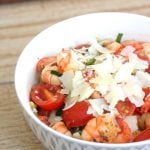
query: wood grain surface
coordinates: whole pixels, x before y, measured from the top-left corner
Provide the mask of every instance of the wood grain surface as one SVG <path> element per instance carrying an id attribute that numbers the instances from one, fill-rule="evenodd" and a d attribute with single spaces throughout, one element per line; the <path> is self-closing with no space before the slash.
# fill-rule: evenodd
<path id="1" fill-rule="evenodd" d="M 22 113 L 18 103 L 14 87 L 14 76 L 15 66 L 18 58 L 23 49 L 28 42 L 36 35 L 41 31 L 51 25 L 62 20 L 75 16 L 88 13 L 108 11 L 115 11 L 135 13 L 150 16 L 150 0 L 46 0 L 41 0 L 29 1 L 23 1 L 23 2 L 0 5 L 0 98 L 0 150 L 43 150 L 45 149 L 33 134 L 28 126 L 25 121 Z"/>

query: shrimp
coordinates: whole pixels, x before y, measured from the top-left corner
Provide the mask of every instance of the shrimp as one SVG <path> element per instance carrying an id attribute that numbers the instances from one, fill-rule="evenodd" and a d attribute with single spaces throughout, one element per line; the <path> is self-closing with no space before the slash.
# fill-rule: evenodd
<path id="1" fill-rule="evenodd" d="M 150 94 L 149 94 L 145 97 L 145 101 L 141 108 L 141 112 L 144 113 L 148 112 L 150 108 Z"/>
<path id="2" fill-rule="evenodd" d="M 150 127 L 150 113 L 145 113 L 141 115 L 138 119 L 138 125 L 141 130 L 142 130 L 146 129 Z"/>
<path id="3" fill-rule="evenodd" d="M 118 136 L 114 137 L 114 140 L 113 138 L 112 143 L 127 143 L 131 141 L 132 139 L 132 134 L 131 130 L 127 124 L 127 123 L 123 121 L 124 120 L 118 117 L 116 119 L 119 126 L 121 130 L 117 135 Z"/>
<path id="4" fill-rule="evenodd" d="M 64 72 L 64 71 L 73 70 L 74 71 L 78 69 L 77 63 L 72 59 L 71 52 L 70 50 L 62 50 L 62 51 L 58 53 L 57 58 L 57 64 L 59 71 Z"/>
<path id="5" fill-rule="evenodd" d="M 119 51 L 121 49 L 122 45 L 121 44 L 116 42 L 113 42 L 109 44 L 105 47 L 107 48 L 112 52 L 114 53 L 115 52 Z"/>
<path id="6" fill-rule="evenodd" d="M 48 65 L 42 70 L 41 75 L 41 80 L 46 83 L 48 83 L 54 85 L 60 85 L 61 83 L 58 77 L 59 76 L 57 76 L 53 74 L 51 74 L 51 70 L 56 70 L 57 72 L 58 68 L 59 67 L 55 66 Z"/>
<path id="7" fill-rule="evenodd" d="M 97 118 L 94 118 L 89 121 L 83 130 L 81 134 L 81 139 L 89 141 L 103 142 L 110 143 L 123 143 L 130 142 L 131 138 L 131 131 L 127 124 L 121 119 L 119 118 L 116 119 L 119 126 L 115 123 L 111 116 L 107 114 L 107 115 L 98 116 Z"/>
<path id="8" fill-rule="evenodd" d="M 56 63 L 56 56 L 53 56 L 49 57 L 45 57 L 39 60 L 37 64 L 37 71 L 41 72 L 44 68 L 46 65 L 51 64 L 51 65 Z"/>
<path id="9" fill-rule="evenodd" d="M 63 134 L 70 136 L 72 136 L 71 132 L 70 132 L 62 121 L 56 123 L 52 126 L 52 130 L 53 129 Z"/>

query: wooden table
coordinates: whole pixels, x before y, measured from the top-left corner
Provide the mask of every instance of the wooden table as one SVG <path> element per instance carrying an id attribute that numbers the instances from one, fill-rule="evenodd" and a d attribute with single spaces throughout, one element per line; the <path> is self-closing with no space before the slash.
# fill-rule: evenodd
<path id="1" fill-rule="evenodd" d="M 40 1 L 37 0 L 33 1 L 20 2 L 11 4 L 0 5 L 0 150 L 44 150 L 44 148 L 33 134 L 28 126 L 25 121 L 22 113 L 18 103 L 14 87 L 14 76 L 15 66 L 18 58 L 22 50 L 29 41 L 37 34 L 44 29 L 53 24 L 62 20 L 75 16 L 87 13 L 107 11 L 117 11 L 135 13 L 150 16 L 150 0 L 134 0 L 136 1 L 128 0 L 46 0 L 42 0 Z"/>

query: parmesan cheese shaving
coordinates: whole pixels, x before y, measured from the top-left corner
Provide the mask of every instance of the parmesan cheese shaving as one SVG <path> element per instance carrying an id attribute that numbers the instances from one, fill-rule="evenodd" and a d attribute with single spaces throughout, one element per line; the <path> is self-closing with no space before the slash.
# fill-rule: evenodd
<path id="1" fill-rule="evenodd" d="M 73 89 L 71 93 L 71 97 L 78 97 L 79 99 L 79 101 L 85 100 L 85 99 L 89 98 L 89 97 L 94 91 L 94 89 L 89 86 L 88 83 L 85 82 L 83 76 L 82 77 L 82 73 L 81 71 L 77 71 L 76 70 L 75 75 L 73 79 Z"/>
<path id="2" fill-rule="evenodd" d="M 90 99 L 92 100 L 88 100 L 91 105 L 91 106 L 94 111 L 93 112 L 92 111 L 93 115 L 97 116 L 103 114 L 105 106 L 106 106 L 106 103 L 104 99 Z M 91 110 L 88 110 L 88 114 L 89 112 Z M 91 108 L 90 107 L 90 109 L 91 109 Z"/>
<path id="3" fill-rule="evenodd" d="M 124 92 L 126 97 L 128 97 L 131 102 L 137 106 L 135 107 L 139 107 L 143 105 L 144 104 L 143 99 L 145 94 L 144 93 L 141 86 L 139 86 L 141 85 L 132 80 L 130 80 L 123 86 L 123 90 Z"/>
<path id="4" fill-rule="evenodd" d="M 143 87 L 150 87 L 150 74 L 145 72 L 139 71 L 137 71 L 136 76 L 141 83 Z"/>
<path id="5" fill-rule="evenodd" d="M 70 92 L 72 89 L 72 81 L 74 76 L 74 72 L 72 71 L 66 71 L 66 73 L 65 71 L 61 77 L 59 77 L 59 78 L 66 90 L 68 90 Z"/>
<path id="6" fill-rule="evenodd" d="M 137 117 L 138 116 L 127 116 L 124 121 L 127 123 L 132 132 L 134 132 L 138 130 Z"/>
<path id="7" fill-rule="evenodd" d="M 138 57 L 136 54 L 131 53 L 130 55 L 129 53 L 129 63 L 133 65 L 134 67 L 134 69 L 143 70 L 147 69 L 148 67 L 148 62 L 143 60 L 139 58 Z"/>
<path id="8" fill-rule="evenodd" d="M 115 83 L 113 83 L 110 87 L 110 88 L 109 92 L 104 96 L 106 97 L 104 97 L 110 105 L 111 107 L 115 107 L 115 106 L 118 102 L 120 100 L 124 101 L 125 100 L 125 96 L 123 91 L 120 85 L 118 85 Z"/>

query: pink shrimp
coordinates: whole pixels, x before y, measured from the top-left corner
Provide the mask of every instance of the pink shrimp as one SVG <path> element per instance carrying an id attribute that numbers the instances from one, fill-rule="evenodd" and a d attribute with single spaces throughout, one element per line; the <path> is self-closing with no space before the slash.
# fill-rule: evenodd
<path id="1" fill-rule="evenodd" d="M 44 83 L 48 83 L 54 85 L 60 85 L 61 83 L 58 77 L 58 76 L 55 75 L 50 72 L 53 70 L 57 71 L 58 69 L 58 67 L 56 66 L 47 65 L 42 71 L 41 74 L 41 79 Z"/>
<path id="2" fill-rule="evenodd" d="M 52 127 L 53 129 L 63 134 L 70 136 L 73 135 L 71 133 L 62 121 L 55 123 Z"/>
<path id="3" fill-rule="evenodd" d="M 116 120 L 119 125 L 118 127 L 117 124 L 115 124 L 111 116 L 107 114 L 104 115 L 100 116 L 96 118 L 91 119 L 87 124 L 83 130 L 81 135 L 81 139 L 89 141 L 103 142 L 108 143 L 125 143 L 130 142 L 131 138 L 131 131 L 127 124 L 120 118 L 116 118 Z"/>
<path id="4" fill-rule="evenodd" d="M 56 63 L 56 56 L 52 56 L 50 57 L 45 57 L 39 60 L 37 64 L 37 71 L 41 72 L 44 68 L 46 65 L 51 64 L 51 65 L 55 63 Z"/>
<path id="5" fill-rule="evenodd" d="M 71 52 L 71 50 L 62 50 L 62 51 L 58 53 L 57 58 L 57 64 L 59 71 L 64 72 L 64 71 L 73 70 L 74 71 L 78 69 L 76 62 L 72 59 Z"/>

